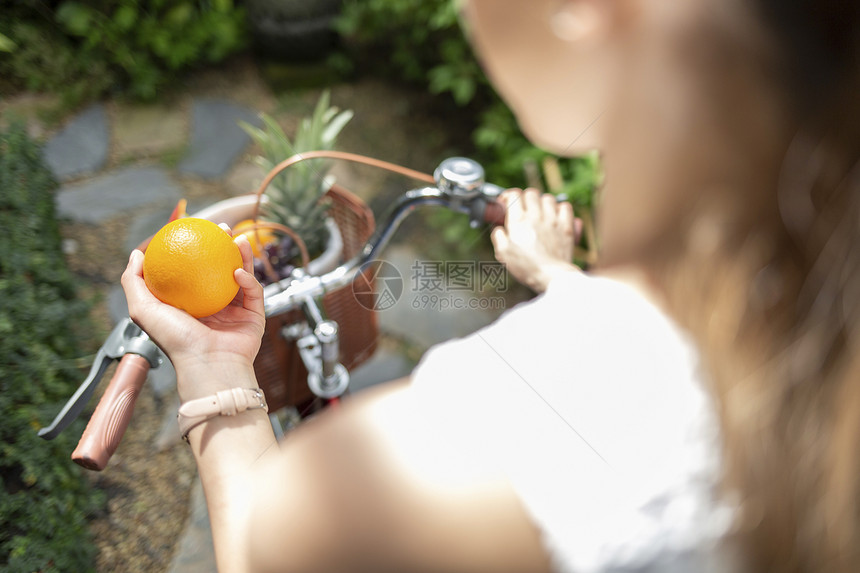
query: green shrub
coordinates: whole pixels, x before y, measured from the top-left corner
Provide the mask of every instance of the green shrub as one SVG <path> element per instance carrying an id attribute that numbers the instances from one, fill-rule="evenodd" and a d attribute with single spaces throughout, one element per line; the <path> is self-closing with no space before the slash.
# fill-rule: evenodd
<path id="1" fill-rule="evenodd" d="M 246 40 L 244 8 L 235 6 L 233 0 L 211 0 L 206 2 L 159 0 L 105 0 L 83 1 L 66 0 L 49 4 L 24 3 L 8 8 L 0 25 L 0 34 L 5 40 L 6 50 L 0 50 L 0 71 L 14 87 L 59 93 L 72 104 L 98 96 L 109 90 L 123 90 L 135 98 L 151 99 L 183 70 L 198 64 L 214 63 L 243 48 Z"/>
<path id="2" fill-rule="evenodd" d="M 465 150 L 484 164 L 488 180 L 505 187 L 524 187 L 529 183 L 523 170 L 526 164 L 533 164 L 540 179 L 542 161 L 555 156 L 532 145 L 522 133 L 513 114 L 492 89 L 461 29 L 455 0 L 346 0 L 335 26 L 352 49 L 351 55 L 359 67 L 421 85 L 429 91 L 466 108 L 468 114 L 476 118 L 472 135 L 474 150 Z M 580 157 L 559 159 L 558 164 L 564 183 L 562 187 L 551 191 L 565 194 L 571 202 L 580 207 L 592 207 L 594 194 L 601 182 L 601 169 L 596 153 Z M 475 245 L 481 235 L 468 228 L 462 218 L 439 213 L 430 219 L 450 245 Z M 539 180 L 545 188 L 551 188 L 547 181 Z"/>
<path id="3" fill-rule="evenodd" d="M 68 458 L 82 429 L 80 422 L 51 442 L 38 437 L 37 430 L 53 417 L 81 379 L 75 361 L 89 306 L 75 298 L 75 287 L 62 255 L 58 228 L 54 216 L 54 179 L 42 163 L 40 147 L 28 138 L 22 126 L 15 125 L 0 134 L 0 227 L 5 235 L 0 244 L 0 569 L 11 573 L 87 571 L 92 569 L 95 552 L 88 529 L 87 515 L 100 506 L 100 495 L 89 488 L 81 470 Z"/>
<path id="4" fill-rule="evenodd" d="M 371 64 L 408 81 L 426 84 L 432 93 L 449 93 L 458 104 L 465 105 L 473 100 L 481 89 L 487 90 L 488 83 L 460 29 L 454 0 L 346 0 L 335 25 L 339 33 L 363 50 L 358 56 L 364 64 Z"/>
<path id="5" fill-rule="evenodd" d="M 58 94 L 65 106 L 72 107 L 81 102 L 96 98 L 110 88 L 116 81 L 115 75 L 102 58 L 86 58 L 76 51 L 71 41 L 61 34 L 51 33 L 50 29 L 22 19 L 11 19 L 6 21 L 5 29 L 9 38 L 16 38 L 6 53 L 0 56 L 0 74 L 6 83 L 0 89 L 8 93 L 18 88 L 34 92 Z"/>

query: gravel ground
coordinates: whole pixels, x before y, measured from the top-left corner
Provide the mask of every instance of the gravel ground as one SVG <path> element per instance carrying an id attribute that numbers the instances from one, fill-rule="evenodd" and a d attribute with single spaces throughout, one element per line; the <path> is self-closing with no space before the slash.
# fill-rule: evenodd
<path id="1" fill-rule="evenodd" d="M 160 427 L 165 405 L 160 403 L 147 385 L 138 399 L 134 417 L 120 447 L 105 471 L 94 476 L 95 485 L 105 491 L 108 501 L 104 510 L 91 524 L 98 549 L 97 571 L 166 571 L 172 561 L 177 541 L 185 527 L 191 486 L 196 474 L 194 459 L 184 443 L 155 454 L 153 442 Z"/>

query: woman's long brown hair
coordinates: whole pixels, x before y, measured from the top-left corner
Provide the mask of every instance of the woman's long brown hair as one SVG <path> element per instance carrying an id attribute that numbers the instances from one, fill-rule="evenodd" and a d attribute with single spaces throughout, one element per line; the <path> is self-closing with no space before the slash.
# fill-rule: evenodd
<path id="1" fill-rule="evenodd" d="M 852 3 L 827 0 L 760 0 L 748 4 L 762 28 L 770 35 L 772 51 L 760 54 L 761 80 L 771 84 L 784 129 L 775 137 L 776 161 L 752 161 L 750 172 L 738 175 L 735 188 L 705 206 L 687 222 L 690 239 L 676 257 L 667 257 L 657 273 L 672 312 L 696 337 L 717 399 L 724 443 L 725 489 L 738 500 L 740 510 L 736 533 L 755 572 L 860 572 L 860 97 L 860 10 Z M 739 50 L 726 42 L 726 51 Z"/>

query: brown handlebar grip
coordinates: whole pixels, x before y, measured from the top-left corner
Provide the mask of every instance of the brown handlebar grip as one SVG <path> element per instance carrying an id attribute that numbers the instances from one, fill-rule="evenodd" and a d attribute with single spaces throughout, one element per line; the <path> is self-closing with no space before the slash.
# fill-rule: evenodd
<path id="1" fill-rule="evenodd" d="M 133 412 L 136 399 L 150 369 L 150 362 L 145 358 L 135 354 L 126 354 L 120 361 L 108 386 L 93 414 L 76 448 L 72 454 L 72 460 L 87 469 L 99 471 L 105 467 L 118 446 L 127 427 Z"/>
<path id="2" fill-rule="evenodd" d="M 495 201 L 487 201 L 484 213 L 484 222 L 493 225 L 505 225 L 506 209 L 502 203 Z"/>

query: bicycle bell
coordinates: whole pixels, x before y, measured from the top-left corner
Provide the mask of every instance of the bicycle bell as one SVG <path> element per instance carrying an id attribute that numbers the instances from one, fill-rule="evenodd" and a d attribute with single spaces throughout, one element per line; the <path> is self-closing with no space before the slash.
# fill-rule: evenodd
<path id="1" fill-rule="evenodd" d="M 467 200 L 474 198 L 480 194 L 485 182 L 485 172 L 481 165 L 472 159 L 460 157 L 453 157 L 443 161 L 434 172 L 434 178 L 437 186 L 443 193 L 452 197 Z"/>

